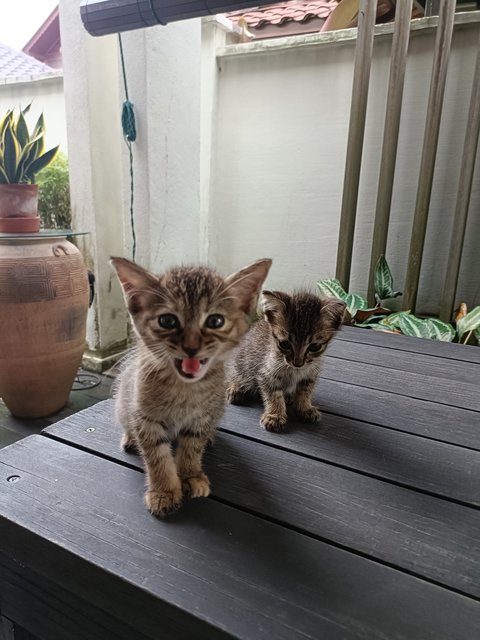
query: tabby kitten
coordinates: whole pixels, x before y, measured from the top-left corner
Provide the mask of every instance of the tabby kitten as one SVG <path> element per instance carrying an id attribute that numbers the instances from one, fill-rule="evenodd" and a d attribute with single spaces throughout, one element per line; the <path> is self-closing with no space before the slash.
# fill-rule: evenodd
<path id="1" fill-rule="evenodd" d="M 312 405 L 312 396 L 315 384 L 320 371 L 321 357 L 342 322 L 345 306 L 341 301 L 333 299 L 323 299 L 306 292 L 290 294 L 274 291 L 263 291 L 262 302 L 264 317 L 255 324 L 239 347 L 234 353 L 229 364 L 227 393 L 230 403 L 239 404 L 249 395 L 261 394 L 264 406 L 264 412 L 259 423 L 269 431 L 280 432 L 284 430 L 287 420 L 286 404 L 292 403 L 299 417 L 305 421 L 314 423 L 320 420 L 321 414 L 318 408 Z"/>
<path id="2" fill-rule="evenodd" d="M 206 444 L 212 439 L 225 405 L 224 361 L 228 352 L 238 344 L 248 327 L 248 316 L 255 307 L 263 283 L 271 265 L 271 259 L 259 260 L 225 279 L 207 267 L 178 267 L 158 276 L 123 258 L 112 258 L 111 262 L 120 280 L 138 343 L 119 377 L 116 395 L 116 414 L 125 431 L 121 445 L 127 450 L 137 449 L 141 454 L 145 464 L 147 488 L 144 501 L 152 514 L 164 515 L 175 510 L 181 505 L 183 496 L 200 497 L 210 495 L 209 480 L 202 470 L 202 458 Z M 171 448 L 176 443 L 175 454 Z"/>

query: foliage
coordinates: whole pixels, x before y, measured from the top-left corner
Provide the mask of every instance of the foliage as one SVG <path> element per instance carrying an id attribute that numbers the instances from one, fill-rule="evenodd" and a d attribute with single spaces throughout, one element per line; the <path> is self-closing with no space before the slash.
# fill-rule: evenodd
<path id="1" fill-rule="evenodd" d="M 9 110 L 0 122 L 0 184 L 29 184 L 35 182 L 35 175 L 50 163 L 57 153 L 58 146 L 44 153 L 44 140 L 45 124 L 43 114 L 39 116 L 32 134 L 30 134 L 24 115 L 30 110 L 30 104 L 15 118 L 13 110 Z"/>
<path id="2" fill-rule="evenodd" d="M 41 171 L 38 175 L 37 181 L 39 186 L 39 202 L 38 207 L 42 228 L 67 229 L 71 228 L 72 218 L 71 214 L 69 180 L 68 161 L 66 156 L 60 152 L 56 156 L 52 163 Z"/>
<path id="3" fill-rule="evenodd" d="M 393 289 L 393 278 L 386 259 L 381 255 L 376 265 L 374 276 L 374 282 L 376 306 L 369 309 L 367 300 L 359 294 L 353 294 L 345 291 L 338 280 L 334 279 L 323 280 L 317 283 L 321 293 L 326 296 L 338 298 L 345 302 L 352 324 L 359 327 L 417 337 L 433 339 L 448 342 L 455 340 L 466 344 L 473 334 L 480 345 L 480 305 L 468 313 L 464 303 L 460 306 L 460 310 L 455 319 L 456 327 L 437 318 L 419 318 L 407 310 L 394 313 L 389 309 L 381 306 L 382 300 L 396 297 L 403 294 Z M 466 338 L 462 339 L 465 334 Z"/>

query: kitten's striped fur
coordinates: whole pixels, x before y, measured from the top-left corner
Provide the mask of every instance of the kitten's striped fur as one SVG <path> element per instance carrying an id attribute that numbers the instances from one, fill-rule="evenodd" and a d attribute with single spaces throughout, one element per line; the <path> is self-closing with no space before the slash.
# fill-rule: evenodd
<path id="1" fill-rule="evenodd" d="M 256 304 L 261 287 L 271 265 L 271 260 L 260 260 L 225 279 L 211 269 L 204 267 L 178 267 L 156 276 L 126 259 L 112 257 L 112 263 L 120 280 L 136 334 L 137 344 L 119 377 L 116 395 L 116 414 L 125 431 L 121 445 L 126 449 L 138 449 L 144 458 L 147 487 L 145 502 L 152 514 L 164 515 L 178 508 L 186 494 L 194 497 L 209 496 L 209 479 L 202 471 L 202 458 L 206 444 L 212 439 L 225 405 L 224 361 L 229 351 L 237 345 L 248 328 L 248 316 Z M 222 326 L 210 327 L 212 315 L 218 325 L 221 317 Z M 168 328 L 161 324 L 176 324 Z"/>
<path id="2" fill-rule="evenodd" d="M 320 371 L 321 358 L 328 344 L 341 324 L 345 308 L 340 300 L 324 299 L 307 292 L 289 294 L 276 291 L 264 291 L 262 295 L 263 317 L 252 328 L 240 346 L 232 355 L 228 373 L 228 400 L 233 403 L 241 403 L 247 395 L 260 394 L 263 400 L 264 412 L 261 418 L 261 425 L 270 431 L 283 431 L 287 421 L 286 403 L 293 403 L 298 416 L 308 422 L 317 422 L 321 416 L 319 409 L 312 405 L 311 399 L 316 381 Z"/>

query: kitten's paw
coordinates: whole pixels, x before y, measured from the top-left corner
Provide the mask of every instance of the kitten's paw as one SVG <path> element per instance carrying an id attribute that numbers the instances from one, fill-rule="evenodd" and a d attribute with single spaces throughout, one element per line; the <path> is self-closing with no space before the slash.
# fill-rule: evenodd
<path id="1" fill-rule="evenodd" d="M 286 422 L 286 418 L 280 417 L 276 415 L 272 414 L 268 414 L 264 413 L 260 419 L 260 423 L 267 431 L 274 432 L 282 432 L 285 430 Z"/>
<path id="2" fill-rule="evenodd" d="M 146 506 L 151 513 L 156 516 L 164 516 L 172 513 L 179 509 L 182 503 L 182 492 L 180 488 L 169 491 L 162 491 L 148 490 L 145 494 L 144 498 Z"/>
<path id="3" fill-rule="evenodd" d="M 194 476 L 183 480 L 183 486 L 184 494 L 189 497 L 193 498 L 204 497 L 208 497 L 210 493 L 210 483 L 208 477 L 204 473 L 200 473 L 198 476 Z"/>
<path id="4" fill-rule="evenodd" d="M 238 388 L 235 384 L 231 383 L 231 384 L 227 386 L 227 402 L 231 404 L 242 404 L 244 400 L 244 394 L 240 392 Z"/>
<path id="5" fill-rule="evenodd" d="M 316 406 L 312 406 L 304 410 L 297 411 L 298 415 L 303 421 L 311 423 L 318 423 L 321 419 L 322 415 L 320 410 Z"/>
<path id="6" fill-rule="evenodd" d="M 123 450 L 127 453 L 139 453 L 137 442 L 132 434 L 125 433 L 122 437 L 121 442 L 121 446 Z"/>

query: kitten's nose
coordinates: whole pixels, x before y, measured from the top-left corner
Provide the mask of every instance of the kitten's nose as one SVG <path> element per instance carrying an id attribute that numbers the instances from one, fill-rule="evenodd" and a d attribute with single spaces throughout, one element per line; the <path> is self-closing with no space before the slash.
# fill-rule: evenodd
<path id="1" fill-rule="evenodd" d="M 197 348 L 183 347 L 184 352 L 191 358 L 194 358 L 197 353 L 198 353 L 199 349 Z"/>
<path id="2" fill-rule="evenodd" d="M 298 368 L 302 367 L 303 365 L 303 360 L 299 358 L 294 358 L 293 363 L 294 366 Z"/>

